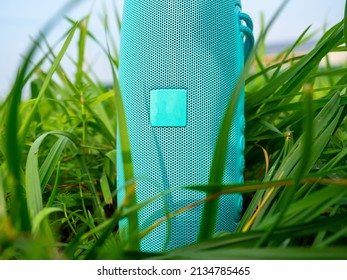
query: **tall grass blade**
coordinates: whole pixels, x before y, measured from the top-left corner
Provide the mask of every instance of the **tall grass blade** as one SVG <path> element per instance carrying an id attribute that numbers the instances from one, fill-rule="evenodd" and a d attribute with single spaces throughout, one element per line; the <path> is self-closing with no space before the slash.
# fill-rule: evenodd
<path id="1" fill-rule="evenodd" d="M 163 256 L 162 258 L 158 257 L 153 257 L 149 259 L 158 259 L 175 260 L 179 259 L 188 260 L 343 260 L 347 259 L 347 252 L 342 248 L 332 248 L 328 250 L 318 249 L 296 248 L 289 248 L 284 250 L 281 248 L 269 248 L 255 249 L 239 248 L 227 249 L 221 248 L 216 250 L 184 252 L 184 254 L 178 253 L 173 253 Z"/>
<path id="2" fill-rule="evenodd" d="M 85 158 L 82 156 L 77 158 L 82 172 L 87 179 L 86 183 L 92 195 L 92 199 L 93 207 L 95 210 L 95 215 L 98 219 L 99 220 L 104 220 L 105 216 L 105 213 L 102 204 L 98 195 L 98 191 L 97 190 L 94 182 L 93 181 L 91 173 L 86 163 Z"/>
<path id="3" fill-rule="evenodd" d="M 56 176 L 54 184 L 53 189 L 46 205 L 46 208 L 48 208 L 52 207 L 55 200 L 58 189 L 58 186 L 60 174 L 60 168 L 61 162 L 59 161 L 57 165 L 57 169 Z"/>
<path id="4" fill-rule="evenodd" d="M 9 180 L 13 186 L 12 199 L 17 202 L 11 204 L 10 212 L 12 222 L 15 224 L 15 228 L 20 231 L 30 231 L 30 225 L 29 214 L 27 210 L 26 201 L 24 193 L 24 189 L 20 182 L 21 182 L 21 170 L 19 165 L 21 161 L 21 152 L 22 138 L 18 137 L 19 119 L 18 110 L 21 98 L 22 90 L 24 86 L 26 78 L 26 74 L 29 68 L 30 62 L 37 49 L 35 44 L 33 44 L 28 51 L 25 59 L 17 74 L 16 79 L 9 95 L 6 101 L 8 104 L 8 110 L 6 120 L 7 125 L 6 134 L 6 153 L 5 155 L 7 159 L 9 172 Z M 80 1 L 69 1 L 65 6 L 54 15 L 44 28 L 42 33 L 47 34 L 53 27 L 62 13 L 70 9 Z"/>
<path id="5" fill-rule="evenodd" d="M 43 221 L 51 214 L 57 212 L 62 212 L 64 211 L 60 208 L 55 207 L 51 207 L 49 208 L 45 208 L 40 211 L 35 217 L 32 222 L 32 231 L 34 235 L 37 234 Z"/>
<path id="6" fill-rule="evenodd" d="M 114 175 L 115 175 L 113 170 L 115 167 L 110 160 L 106 157 L 105 158 L 104 163 L 104 167 L 100 180 L 100 184 L 104 199 L 105 203 L 108 204 L 113 204 L 113 200 L 112 193 L 111 189 L 114 189 L 115 183 L 113 179 L 111 182 L 112 176 L 115 177 Z"/>
<path id="7" fill-rule="evenodd" d="M 120 136 L 118 140 L 120 142 L 122 149 L 123 168 L 124 176 L 126 182 L 130 182 L 133 180 L 134 176 L 133 168 L 131 158 L 130 148 L 130 144 L 128 136 L 128 132 L 123 104 L 119 86 L 118 82 L 115 78 L 114 83 L 115 83 L 114 88 L 116 98 L 117 106 L 117 127 Z M 130 250 L 139 250 L 139 236 L 138 213 L 134 211 L 128 218 L 129 227 L 128 225 L 129 246 Z M 131 208 L 137 204 L 135 192 L 136 186 L 135 182 L 133 182 L 128 186 L 126 188 L 126 199 L 127 203 L 126 208 Z M 122 185 L 117 187 L 123 187 Z"/>
<path id="8" fill-rule="evenodd" d="M 134 174 L 131 156 L 129 135 L 127 125 L 126 117 L 120 88 L 117 76 L 115 70 L 115 65 L 113 64 L 112 55 L 111 55 L 109 46 L 107 43 L 107 55 L 109 59 L 113 78 L 113 88 L 115 95 L 116 106 L 117 126 L 117 130 L 119 134 L 119 139 L 116 141 L 120 141 L 120 145 L 119 145 L 122 149 L 121 153 L 123 162 L 123 170 L 120 172 L 123 172 L 125 182 L 132 182 L 125 189 L 125 201 L 126 203 L 122 206 L 126 208 L 124 209 L 135 207 L 137 203 L 136 194 L 136 184 L 133 180 L 134 178 Z M 138 215 L 137 211 L 132 211 L 127 218 L 128 222 L 128 226 L 127 233 L 128 239 L 124 244 L 126 249 L 133 251 L 139 251 L 140 247 L 140 240 L 138 219 Z M 107 33 L 107 26 L 105 26 L 106 35 Z M 119 188 L 124 186 L 116 186 Z"/>
<path id="9" fill-rule="evenodd" d="M 223 176 L 229 135 L 233 117 L 236 110 L 239 98 L 243 91 L 245 77 L 251 66 L 251 62 L 254 57 L 254 49 L 249 56 L 242 72 L 234 88 L 225 113 L 217 140 L 209 176 L 209 184 L 221 184 Z M 212 236 L 214 231 L 217 214 L 218 204 L 218 199 L 206 201 L 204 205 L 201 222 L 198 239 L 198 242 L 210 239 Z M 263 36 L 265 35 L 273 23 L 285 6 L 290 1 L 283 1 L 265 29 Z M 206 191 L 207 197 L 210 195 L 210 191 Z M 256 50 L 259 43 L 255 45 Z"/>
<path id="10" fill-rule="evenodd" d="M 19 139 L 24 139 L 30 127 L 30 124 L 32 120 L 40 102 L 45 92 L 48 87 L 54 73 L 57 69 L 69 46 L 73 38 L 75 32 L 78 25 L 78 23 L 75 23 L 75 24 L 72 28 L 64 44 L 56 58 L 49 71 L 48 72 L 43 84 L 37 97 L 34 105 L 30 112 L 27 116 L 22 125 L 19 131 Z"/>
<path id="11" fill-rule="evenodd" d="M 345 6 L 344 21 L 344 37 L 346 48 L 347 46 L 347 2 L 346 0 Z"/>
<path id="12" fill-rule="evenodd" d="M 313 137 L 313 119 L 312 96 L 312 90 L 311 85 L 308 85 L 309 89 L 303 92 L 307 96 L 304 96 L 305 102 L 305 108 L 304 115 L 306 115 L 303 127 L 304 134 L 302 148 L 303 149 L 301 161 L 299 163 L 299 167 L 295 175 L 296 179 L 295 185 L 291 188 L 286 189 L 283 193 L 278 204 L 280 205 L 281 209 L 277 218 L 262 237 L 257 243 L 256 246 L 263 246 L 267 242 L 275 228 L 279 226 L 287 210 L 290 205 L 299 186 L 300 181 L 303 176 L 308 172 L 310 167 L 308 164 L 311 154 L 312 143 Z"/>
<path id="13" fill-rule="evenodd" d="M 319 218 L 322 213 L 327 209 L 329 209 L 338 203 L 342 199 L 347 195 L 347 188 L 344 186 L 330 185 L 316 191 L 312 193 L 305 197 L 294 202 L 288 207 L 288 211 L 283 216 L 282 214 L 281 223 L 287 225 L 293 225 L 303 223 L 308 223 L 315 219 Z M 256 229 L 266 229 L 273 224 L 280 215 L 278 213 L 267 219 Z"/>
<path id="14" fill-rule="evenodd" d="M 286 62 L 288 58 L 290 55 L 294 50 L 303 40 L 309 30 L 311 26 L 308 26 L 304 31 L 290 48 L 285 53 L 282 60 L 280 62 L 276 70 L 271 78 L 271 80 L 272 80 L 277 77 L 280 72 L 280 71 L 282 67 Z"/>
<path id="15" fill-rule="evenodd" d="M 56 142 L 50 150 L 49 153 L 46 158 L 39 170 L 39 175 L 41 183 L 41 189 L 44 189 L 46 185 L 51 177 L 61 157 L 63 150 L 70 140 L 66 137 L 59 136 L 58 140 Z M 70 139 L 74 139 L 72 143 L 77 143 L 76 139 L 75 138 L 71 133 L 70 135 Z"/>
<path id="16" fill-rule="evenodd" d="M 20 103 L 21 93 L 23 85 L 21 84 L 24 78 L 25 72 L 29 62 L 26 60 L 22 69 L 17 75 L 15 84 L 8 98 L 9 102 L 8 114 L 6 118 L 7 128 L 6 127 L 5 157 L 7 160 L 9 174 L 8 175 L 8 182 L 12 188 L 12 200 L 15 201 L 10 209 L 10 213 L 11 219 L 17 231 L 30 231 L 30 220 L 25 198 L 24 189 L 21 183 L 21 169 L 20 165 L 21 159 L 21 146 L 18 141 L 17 135 L 18 119 L 18 104 Z M 34 52 L 33 48 L 28 55 L 31 56 Z"/>
<path id="17" fill-rule="evenodd" d="M 87 33 L 90 16 L 89 14 L 84 20 L 80 21 L 79 25 L 78 26 L 80 31 L 80 35 L 78 45 L 78 59 L 77 63 L 76 80 L 76 88 L 81 89 L 83 85 L 82 79 L 84 74 L 83 68 L 84 62 L 85 49 L 86 43 Z"/>
<path id="18" fill-rule="evenodd" d="M 0 219 L 1 219 L 6 216 L 7 216 L 6 201 L 5 197 L 5 193 L 4 188 L 5 184 L 3 172 L 3 166 L 0 166 Z"/>
<path id="19" fill-rule="evenodd" d="M 321 154 L 324 148 L 327 144 L 332 134 L 335 129 L 343 108 L 339 108 L 339 101 L 340 99 L 338 95 L 335 95 L 318 114 L 314 120 L 313 127 L 315 128 L 313 137 L 314 141 L 311 150 L 314 152 L 310 155 L 310 159 L 307 163 L 306 170 L 310 170 L 313 166 Z M 301 136 L 294 145 L 291 151 L 285 159 L 280 167 L 277 171 L 274 176 L 276 180 L 293 176 L 299 172 L 301 167 L 300 162 L 303 151 L 303 136 Z M 278 194 L 279 190 L 276 189 L 263 207 L 260 217 L 266 213 L 271 204 Z M 273 207 L 274 210 L 281 209 L 281 204 Z"/>
<path id="20" fill-rule="evenodd" d="M 317 68 L 320 62 L 340 41 L 343 35 L 343 26 L 341 22 L 329 30 L 330 36 L 326 36 L 311 52 L 304 56 L 301 60 L 284 72 L 279 75 L 259 91 L 252 93 L 251 98 L 249 97 L 246 101 L 247 105 L 246 110 L 248 112 L 254 111 L 254 107 L 261 105 L 269 96 L 275 92 L 277 96 L 282 96 L 298 89 L 306 82 L 313 70 Z"/>
<path id="21" fill-rule="evenodd" d="M 44 181 L 40 177 L 40 173 L 38 163 L 38 155 L 40 147 L 44 139 L 49 135 L 59 135 L 67 138 L 72 141 L 76 140 L 74 136 L 66 132 L 56 131 L 52 132 L 48 132 L 40 136 L 33 144 L 29 151 L 26 166 L 25 184 L 26 186 L 26 195 L 27 203 L 31 219 L 34 219 L 39 212 L 43 209 L 42 192 L 43 186 L 42 188 L 41 182 Z M 62 149 L 66 144 L 66 142 L 58 140 Z M 58 147 L 55 152 L 61 151 Z M 54 155 L 50 154 L 50 157 L 54 157 Z M 48 171 L 46 173 L 42 175 L 47 175 Z M 48 180 L 47 176 L 44 180 Z"/>

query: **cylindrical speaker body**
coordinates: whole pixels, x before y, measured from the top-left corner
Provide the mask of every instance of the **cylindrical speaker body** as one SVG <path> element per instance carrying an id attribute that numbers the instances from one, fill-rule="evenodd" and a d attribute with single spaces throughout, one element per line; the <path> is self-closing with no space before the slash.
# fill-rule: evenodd
<path id="1" fill-rule="evenodd" d="M 172 188 L 208 184 L 212 161 L 217 139 L 229 100 L 244 64 L 243 38 L 240 29 L 240 4 L 238 0 L 125 0 L 121 36 L 119 79 L 130 141 L 131 156 L 136 184 L 136 201 L 140 203 Z M 159 252 L 191 244 L 197 241 L 202 217 L 203 203 L 173 216 L 168 222 L 165 218 L 169 214 L 206 198 L 206 193 L 179 188 L 159 198 L 155 199 L 139 210 L 138 221 L 141 233 L 157 222 L 156 226 L 141 240 L 140 247 L 143 252 Z M 243 154 L 245 145 L 244 134 L 245 125 L 244 110 L 244 95 L 241 93 L 230 131 L 223 179 L 223 183 L 237 183 L 243 181 L 244 158 Z M 242 196 L 238 194 L 229 194 L 219 197 L 215 232 L 234 231 L 239 221 L 242 207 Z M 124 201 L 126 184 L 122 170 L 123 161 L 121 151 L 121 142 L 117 141 L 118 202 L 120 206 Z M 126 241 L 128 220 L 124 219 L 119 223 L 121 238 Z"/>

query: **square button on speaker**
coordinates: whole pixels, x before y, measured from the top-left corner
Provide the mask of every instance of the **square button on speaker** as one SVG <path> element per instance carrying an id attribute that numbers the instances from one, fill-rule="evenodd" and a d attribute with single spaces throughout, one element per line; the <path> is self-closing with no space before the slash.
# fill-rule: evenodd
<path id="1" fill-rule="evenodd" d="M 150 125 L 154 127 L 185 127 L 187 124 L 187 91 L 184 89 L 157 89 L 155 90 L 151 90 L 150 95 Z"/>

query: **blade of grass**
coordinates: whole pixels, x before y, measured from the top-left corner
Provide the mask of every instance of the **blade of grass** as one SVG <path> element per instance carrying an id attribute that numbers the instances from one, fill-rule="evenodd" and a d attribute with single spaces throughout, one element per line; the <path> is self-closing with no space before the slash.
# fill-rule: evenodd
<path id="1" fill-rule="evenodd" d="M 347 0 L 345 6 L 344 21 L 344 34 L 345 44 L 347 48 Z"/>
<path id="2" fill-rule="evenodd" d="M 298 62 L 287 70 L 279 75 L 260 90 L 252 94 L 252 98 L 248 98 L 246 101 L 249 106 L 245 108 L 248 112 L 253 111 L 256 106 L 263 104 L 270 94 L 276 92 L 276 96 L 282 96 L 299 88 L 307 81 L 310 73 L 318 66 L 320 62 L 327 54 L 333 48 L 339 43 L 342 37 L 342 23 L 340 23 L 331 28 L 330 32 L 327 32 L 331 35 L 325 37 L 315 48 Z"/>
<path id="3" fill-rule="evenodd" d="M 272 64 L 267 66 L 263 71 L 257 71 L 254 73 L 250 73 L 250 74 L 249 78 L 248 76 L 245 82 L 247 86 L 253 88 L 254 87 L 255 89 L 258 88 L 258 84 L 255 88 L 253 85 L 252 82 L 256 82 L 257 81 L 267 73 L 269 73 L 274 70 L 278 68 L 281 63 L 281 62 L 273 62 Z M 286 60 L 282 62 L 284 64 L 289 64 L 294 63 L 297 61 L 298 61 L 304 57 L 304 55 L 296 55 L 298 56 L 290 57 Z"/>
<path id="4" fill-rule="evenodd" d="M 306 165 L 307 171 L 311 168 L 317 160 L 328 142 L 337 124 L 337 122 L 342 111 L 342 108 L 339 108 L 339 96 L 335 95 L 316 117 L 314 121 L 313 127 L 315 127 L 313 138 L 314 140 L 311 154 Z M 300 162 L 302 158 L 301 156 L 303 152 L 303 135 L 296 142 L 288 155 L 284 160 L 282 164 L 276 173 L 274 179 L 285 178 L 289 176 L 293 176 L 301 171 L 301 167 Z M 272 197 L 270 197 L 266 205 L 264 205 L 262 210 L 259 215 L 259 219 L 264 216 L 274 199 L 277 197 L 279 190 L 274 190 Z M 279 206 L 274 206 L 273 210 L 277 211 L 281 208 L 281 204 L 276 204 Z"/>
<path id="5" fill-rule="evenodd" d="M 54 131 L 52 132 L 48 132 L 40 136 L 33 144 L 29 151 L 29 152 L 26 164 L 26 172 L 25 179 L 26 191 L 26 195 L 27 203 L 31 219 L 34 219 L 39 212 L 43 209 L 42 192 L 42 188 L 41 184 L 42 180 L 40 177 L 38 162 L 38 154 L 40 146 L 45 138 L 50 135 L 59 135 L 67 138 L 71 141 L 75 141 L 75 137 L 71 134 L 66 132 L 58 131 Z M 60 142 L 61 147 L 67 143 L 63 141 Z M 52 169 L 53 165 L 49 168 Z M 51 153 L 50 156 L 54 156 Z M 59 151 L 59 149 L 56 150 Z"/>
<path id="6" fill-rule="evenodd" d="M 239 96 L 242 90 L 243 84 L 242 82 L 244 75 L 241 74 L 241 76 L 237 84 L 227 107 L 226 113 L 222 123 L 219 135 L 217 139 L 216 147 L 214 152 L 209 178 L 209 184 L 217 184 L 222 183 L 222 180 L 224 172 L 224 165 L 226 158 L 226 152 L 229 134 L 230 129 L 234 113 L 236 109 L 238 101 Z M 217 214 L 218 200 L 213 200 L 205 203 L 204 206 L 199 233 L 198 242 L 203 241 L 211 238 L 214 231 Z M 207 190 L 207 196 L 211 195 Z"/>
<path id="7" fill-rule="evenodd" d="M 84 156 L 80 156 L 77 158 L 81 168 L 82 173 L 86 176 L 87 179 L 86 183 L 89 189 L 93 196 L 92 203 L 93 201 L 93 209 L 94 207 L 96 217 L 101 220 L 104 220 L 105 216 L 105 213 L 101 202 L 95 185 L 93 181 L 92 176 L 87 165 Z"/>
<path id="8" fill-rule="evenodd" d="M 318 248 L 323 248 L 336 241 L 341 237 L 346 237 L 347 235 L 347 226 L 344 226 L 342 229 L 332 235 L 328 237 L 316 246 Z"/>
<path id="9" fill-rule="evenodd" d="M 107 128 L 109 137 L 111 136 L 110 141 L 115 147 L 115 127 L 116 117 L 110 117 L 109 110 L 115 111 L 115 102 L 113 90 L 109 91 L 105 93 L 105 89 L 100 87 L 100 85 L 96 84 L 85 72 L 84 77 L 85 81 L 88 85 L 90 91 L 94 92 L 96 96 L 95 98 L 90 98 L 86 103 L 94 112 L 94 114 L 91 114 L 96 122 L 100 122 L 102 127 Z M 97 116 L 99 118 L 96 118 L 93 116 Z"/>
<path id="10" fill-rule="evenodd" d="M 283 58 L 280 62 L 276 70 L 272 76 L 271 79 L 272 80 L 278 76 L 282 67 L 283 66 L 290 55 L 294 50 L 297 46 L 301 44 L 304 38 L 311 27 L 311 25 L 304 30 L 304 31 L 294 43 L 295 44 L 292 44 L 288 50 L 284 53 Z"/>
<path id="11" fill-rule="evenodd" d="M 112 60 L 108 44 L 107 45 L 107 55 L 110 61 L 113 79 L 113 89 L 115 94 L 117 119 L 117 129 L 119 134 L 119 138 L 123 163 L 123 171 L 125 182 L 130 182 L 134 179 L 134 174 L 132 162 L 129 135 L 127 125 L 125 112 L 120 88 Z M 139 251 L 140 247 L 139 232 L 138 215 L 137 211 L 133 211 L 128 217 L 128 239 L 129 249 L 133 251 Z M 137 202 L 135 193 L 136 186 L 134 182 L 128 187 L 126 187 L 126 195 L 125 200 L 127 203 L 127 207 L 130 208 L 136 206 Z M 107 34 L 107 27 L 105 27 L 106 32 Z"/>
<path id="12" fill-rule="evenodd" d="M 25 71 L 28 66 L 28 60 L 26 60 L 21 71 L 17 74 L 16 81 L 8 98 L 9 105 L 6 123 L 7 121 L 5 148 L 5 155 L 7 162 L 9 172 L 8 177 L 8 181 L 12 188 L 12 200 L 15 201 L 10 209 L 10 216 L 15 229 L 19 232 L 24 231 L 30 231 L 30 220 L 25 198 L 24 189 L 21 183 L 21 168 L 19 163 L 21 162 L 21 146 L 18 141 L 17 135 L 18 119 L 18 109 L 23 85 L 22 84 L 25 75 Z M 33 55 L 34 49 L 29 51 L 29 57 Z"/>
<path id="13" fill-rule="evenodd" d="M 209 184 L 221 184 L 224 172 L 224 168 L 227 152 L 228 139 L 233 117 L 236 110 L 239 98 L 243 91 L 245 77 L 251 66 L 251 62 L 254 57 L 255 52 L 253 50 L 248 58 L 232 93 L 223 119 L 217 140 L 209 176 Z M 198 242 L 210 239 L 212 236 L 214 231 L 217 214 L 218 204 L 218 200 L 212 200 L 205 203 L 202 215 L 201 223 L 198 238 Z M 289 1 L 283 1 L 265 29 L 263 36 L 267 33 L 270 27 L 279 15 Z M 207 196 L 209 196 L 210 192 L 207 192 Z M 256 44 L 255 49 L 258 48 Z"/>
<path id="14" fill-rule="evenodd" d="M 64 211 L 60 208 L 55 207 L 51 207 L 49 208 L 43 208 L 35 217 L 32 222 L 32 230 L 33 234 L 37 234 L 37 233 L 39 230 L 41 225 L 48 216 L 52 213 L 58 212 L 62 212 Z"/>
<path id="15" fill-rule="evenodd" d="M 53 206 L 54 200 L 55 200 L 58 189 L 58 185 L 60 176 L 60 167 L 61 163 L 62 162 L 58 161 L 57 166 L 57 171 L 55 180 L 54 184 L 53 189 L 46 205 L 46 208 L 49 208 Z"/>
<path id="16" fill-rule="evenodd" d="M 97 96 L 90 105 L 90 107 L 94 107 L 99 104 L 109 99 L 114 98 L 114 91 L 112 90 L 109 91 L 104 93 Z"/>
<path id="17" fill-rule="evenodd" d="M 191 252 L 185 252 L 185 254 L 175 253 L 164 255 L 162 258 L 158 257 L 153 257 L 149 259 L 159 259 L 174 260 L 178 259 L 191 260 L 345 260 L 347 257 L 347 252 L 342 248 L 316 249 L 311 249 L 298 247 L 296 248 L 289 248 L 285 250 L 281 248 L 250 249 L 246 248 L 223 249 L 223 248 L 214 250 Z"/>
<path id="18" fill-rule="evenodd" d="M 106 157 L 108 157 L 110 161 L 114 164 L 115 167 L 116 165 L 116 150 L 113 150 L 109 151 L 106 155 Z"/>
<path id="19" fill-rule="evenodd" d="M 311 154 L 311 150 L 313 139 L 313 118 L 312 95 L 312 89 L 311 85 L 308 85 L 306 90 L 304 90 L 305 95 L 305 110 L 306 116 L 304 119 L 305 121 L 303 125 L 304 136 L 303 143 L 303 148 L 302 159 L 299 164 L 300 164 L 298 170 L 295 175 L 296 175 L 295 183 L 294 187 L 286 189 L 285 190 L 280 198 L 279 204 L 281 208 L 278 217 L 272 225 L 268 229 L 261 239 L 257 242 L 256 246 L 263 246 L 268 240 L 275 229 L 277 227 L 280 225 L 281 221 L 285 214 L 292 201 L 297 190 L 301 179 L 309 170 L 310 166 L 307 164 L 310 158 Z"/>
<path id="20" fill-rule="evenodd" d="M 331 135 L 327 135 L 323 138 L 321 138 L 322 134 L 326 131 L 327 127 L 331 127 L 331 120 L 333 120 L 339 112 L 340 98 L 338 94 L 335 94 L 324 107 L 315 117 L 313 125 L 315 128 L 313 136 L 316 144 L 319 141 L 326 144 L 329 140 Z M 292 171 L 295 167 L 300 159 L 302 154 L 302 149 L 303 137 L 301 136 L 296 142 L 293 147 L 291 152 L 283 162 L 280 167 L 277 171 L 275 177 L 277 180 L 281 175 L 287 177 Z M 313 159 L 317 159 L 321 151 L 316 151 Z"/>
<path id="21" fill-rule="evenodd" d="M 18 135 L 19 139 L 24 139 L 30 127 L 30 124 L 35 113 L 41 100 L 43 97 L 45 92 L 48 87 L 53 75 L 57 69 L 69 46 L 74 36 L 74 34 L 79 23 L 75 23 L 75 24 L 70 31 L 68 36 L 54 62 L 50 69 L 44 82 L 37 97 L 34 105 L 24 121 L 19 131 Z"/>
<path id="22" fill-rule="evenodd" d="M 44 189 L 48 181 L 51 177 L 60 159 L 62 153 L 66 146 L 69 142 L 74 141 L 71 143 L 77 143 L 77 139 L 71 134 L 69 136 L 70 138 L 59 136 L 58 140 L 56 142 L 50 150 L 49 153 L 45 159 L 45 160 L 39 170 L 39 175 L 41 183 L 41 189 Z"/>
<path id="23" fill-rule="evenodd" d="M 347 193 L 347 188 L 343 186 L 329 185 L 307 196 L 292 203 L 288 209 L 286 214 L 281 216 L 281 224 L 288 226 L 289 225 L 293 225 L 301 223 L 308 223 L 313 220 L 320 216 L 323 212 L 331 207 L 340 201 Z M 280 213 L 278 213 L 265 220 L 257 229 L 267 229 L 271 224 L 275 223 Z"/>
<path id="24" fill-rule="evenodd" d="M 212 184 L 193 186 L 188 186 L 184 188 L 197 191 L 207 192 L 210 187 L 211 193 L 215 196 L 219 196 L 223 194 L 239 193 L 240 192 L 245 193 L 260 190 L 272 188 L 290 187 L 294 186 L 296 182 L 294 178 L 287 178 L 287 179 L 268 181 L 270 182 L 250 182 L 239 184 L 225 184 L 221 185 L 217 184 Z M 301 179 L 299 184 L 310 184 L 319 183 L 325 185 L 333 184 L 339 186 L 343 186 L 347 185 L 347 179 L 337 179 L 323 178 L 318 176 L 321 175 L 317 173 L 318 177 L 307 176 Z M 213 199 L 209 197 L 205 199 Z M 203 203 L 203 200 L 200 201 Z"/>
<path id="25" fill-rule="evenodd" d="M 251 201 L 242 217 L 238 227 L 237 226 L 236 232 L 244 231 L 248 231 L 248 230 L 251 226 L 253 223 L 255 215 L 255 212 L 260 205 L 267 191 L 263 190 L 258 190 Z M 283 150 L 282 150 L 280 155 L 274 163 L 267 174 L 266 175 L 263 181 L 263 183 L 268 182 L 270 181 L 272 177 L 280 162 L 281 156 L 283 152 Z"/>
<path id="26" fill-rule="evenodd" d="M 104 199 L 105 203 L 108 204 L 112 204 L 113 202 L 112 196 L 111 194 L 110 187 L 107 176 L 105 172 L 106 171 L 104 171 L 100 179 L 100 183 L 101 189 Z"/>
<path id="27" fill-rule="evenodd" d="M 15 82 L 7 99 L 8 103 L 8 111 L 6 120 L 8 125 L 6 131 L 6 157 L 8 162 L 9 174 L 9 178 L 13 187 L 12 199 L 17 202 L 11 204 L 10 213 L 12 221 L 15 225 L 15 228 L 20 231 L 30 231 L 30 221 L 24 193 L 24 189 L 21 184 L 21 170 L 20 166 L 21 158 L 21 152 L 22 138 L 18 138 L 18 125 L 19 121 L 18 110 L 24 85 L 26 74 L 28 70 L 31 58 L 33 57 L 37 49 L 35 44 L 29 48 L 25 59 L 18 73 L 17 74 Z M 62 9 L 57 12 L 45 26 L 42 33 L 48 34 L 55 24 L 62 13 L 63 13 L 70 9 L 80 1 L 69 1 Z M 40 42 L 40 38 L 36 41 Z"/>
<path id="28" fill-rule="evenodd" d="M 77 63 L 76 80 L 76 88 L 81 89 L 83 84 L 82 79 L 84 73 L 83 69 L 85 50 L 86 42 L 88 26 L 90 18 L 90 15 L 89 15 L 79 23 L 78 27 L 80 31 L 80 35 L 78 45 L 78 59 Z"/>
<path id="29" fill-rule="evenodd" d="M 219 249 L 228 249 L 232 252 L 237 249 L 242 248 L 248 248 L 251 250 L 258 250 L 262 251 L 268 248 L 250 248 L 264 233 L 264 231 L 251 231 L 244 233 L 232 233 L 228 235 L 185 247 L 177 249 L 166 255 L 167 256 L 178 254 L 183 256 L 194 252 L 197 254 L 204 251 L 209 252 Z M 341 224 L 345 223 L 347 218 L 344 214 L 340 214 L 329 218 L 316 220 L 310 223 L 298 224 L 292 226 L 277 228 L 273 234 L 273 238 L 283 240 L 290 238 L 303 236 L 307 236 L 318 233 L 324 230 L 330 230 L 335 228 L 339 228 Z M 280 248 L 284 257 L 288 248 L 284 249 Z"/>
<path id="30" fill-rule="evenodd" d="M 347 153 L 347 148 L 344 148 L 333 158 L 322 167 L 319 171 L 319 173 L 314 174 L 319 177 L 325 177 L 335 173 L 341 170 L 345 170 L 345 167 L 341 166 L 340 166 L 336 169 L 333 168 L 339 163 L 346 157 Z M 307 195 L 314 189 L 317 187 L 316 184 L 305 184 L 296 194 L 296 200 L 297 200 Z"/>
<path id="31" fill-rule="evenodd" d="M 111 237 L 113 237 L 112 232 L 118 223 L 119 219 L 119 217 L 116 213 L 112 219 L 107 220 L 104 224 L 106 227 L 94 244 L 92 246 L 85 257 L 86 260 L 90 260 L 95 259 L 95 255 L 97 255 L 97 253 L 100 247 Z"/>
<path id="32" fill-rule="evenodd" d="M 6 202 L 4 188 L 5 185 L 3 173 L 3 167 L 1 164 L 0 169 L 0 219 L 7 216 Z"/>

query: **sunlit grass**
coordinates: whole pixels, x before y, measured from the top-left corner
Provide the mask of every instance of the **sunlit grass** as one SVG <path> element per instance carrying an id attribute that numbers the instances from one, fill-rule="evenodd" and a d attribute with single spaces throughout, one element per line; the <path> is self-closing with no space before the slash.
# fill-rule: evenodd
<path id="1" fill-rule="evenodd" d="M 235 233 L 218 235 L 211 239 L 205 236 L 196 244 L 160 255 L 136 253 L 140 237 L 150 230 L 138 233 L 137 210 L 143 206 L 135 204 L 131 161 L 124 164 L 128 181 L 126 205 L 116 205 L 116 128 L 120 129 L 125 154 L 128 150 L 126 128 L 117 78 L 118 55 L 109 30 L 120 28 L 120 23 L 112 27 L 105 16 L 104 24 L 108 42 L 100 42 L 88 29 L 89 15 L 78 22 L 69 19 L 71 26 L 58 48 L 51 48 L 33 65 L 33 56 L 41 46 L 47 44 L 44 35 L 38 37 L 24 60 L 8 97 L 0 106 L 0 259 L 105 259 L 110 258 L 213 259 L 347 259 L 347 139 L 346 106 L 347 64 L 342 61 L 340 65 L 331 65 L 327 56 L 337 52 L 346 52 L 346 28 L 343 20 L 328 30 L 314 48 L 306 54 L 295 54 L 295 48 L 311 36 L 308 29 L 289 47 L 271 60 L 267 57 L 264 47 L 265 38 L 261 37 L 246 70 L 246 157 L 245 184 L 220 185 L 217 160 L 225 151 L 224 145 L 230 119 L 225 121 L 215 156 L 215 168 L 210 171 L 211 184 L 204 186 L 186 186 L 188 188 L 206 191 L 211 202 L 223 193 L 242 192 L 246 201 L 243 217 Z M 85 49 L 90 42 L 99 45 L 109 63 L 114 82 L 111 88 L 104 85 L 94 74 L 85 70 Z M 78 54 L 71 58 L 76 68 L 74 75 L 69 75 L 60 64 L 74 39 L 78 41 Z M 129 218 L 131 233 L 128 242 L 119 242 L 117 223 L 125 216 Z M 22 93 L 25 86 L 30 88 L 30 99 L 22 100 Z M 232 112 L 236 100 L 231 100 L 229 108 Z"/>

